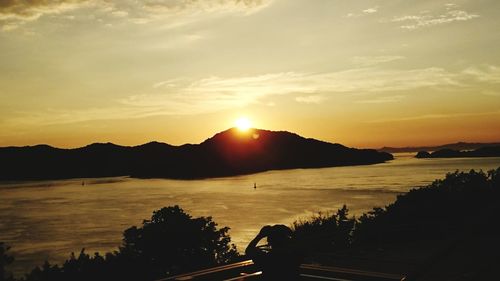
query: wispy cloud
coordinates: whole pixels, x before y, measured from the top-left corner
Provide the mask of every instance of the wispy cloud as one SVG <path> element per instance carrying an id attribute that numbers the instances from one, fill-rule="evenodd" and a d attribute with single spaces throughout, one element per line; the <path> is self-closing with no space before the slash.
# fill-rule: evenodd
<path id="1" fill-rule="evenodd" d="M 391 56 L 357 56 L 352 58 L 351 60 L 354 65 L 361 66 L 365 66 L 363 67 L 369 66 L 378 65 L 377 64 L 395 61 L 397 60 L 401 60 L 405 58 L 404 56 L 393 55 Z"/>
<path id="2" fill-rule="evenodd" d="M 496 84 L 500 84 L 500 67 L 495 66 L 491 65 L 481 65 L 483 66 L 479 66 L 469 67 L 462 71 L 462 74 L 468 76 L 472 79 L 476 80 L 478 82 L 484 82 Z"/>
<path id="3" fill-rule="evenodd" d="M 174 1 L 168 0 L 145 0 L 143 6 L 145 10 L 156 13 L 178 13 L 203 11 L 207 12 L 222 11 L 243 11 L 247 13 L 250 13 L 265 7 L 272 2 L 269 0 L 206 0 L 202 1 L 192 0 L 178 0 Z"/>
<path id="4" fill-rule="evenodd" d="M 368 104 L 374 104 L 393 103 L 398 102 L 405 98 L 405 96 L 403 95 L 395 95 L 391 96 L 387 96 L 377 97 L 369 99 L 360 100 L 355 103 Z"/>
<path id="5" fill-rule="evenodd" d="M 16 19 L 29 20 L 35 20 L 45 14 L 56 14 L 80 7 L 93 1 L 90 0 L 54 0 L 50 1 L 36 0 L 29 1 L 17 0 L 8 0 L 0 2 L 0 20 Z"/>
<path id="6" fill-rule="evenodd" d="M 378 12 L 378 6 L 374 7 L 373 7 L 365 9 L 359 12 L 353 13 L 349 13 L 344 17 L 351 18 L 356 18 L 368 15 L 373 14 Z"/>
<path id="7" fill-rule="evenodd" d="M 276 73 L 245 77 L 223 78 L 215 76 L 197 80 L 181 79 L 171 79 L 153 84 L 154 93 L 138 95 L 130 97 L 121 101 L 124 105 L 155 108 L 159 106 L 164 109 L 169 108 L 168 112 L 175 114 L 197 113 L 211 111 L 215 111 L 228 108 L 243 106 L 253 103 L 266 96 L 273 95 L 281 95 L 291 93 L 313 93 L 316 89 L 310 85 L 303 84 L 304 74 L 300 73 L 287 72 L 285 73 Z"/>
<path id="8" fill-rule="evenodd" d="M 11 0 L 7 1 L 0 1 L 0 24 L 3 30 L 12 30 L 28 22 L 35 21 L 46 15 L 63 14 L 68 12 L 86 8 L 93 8 L 95 12 L 100 12 L 116 18 L 126 18 L 132 22 L 141 24 L 160 19 L 164 19 L 179 20 L 179 17 L 190 17 L 195 15 L 199 18 L 200 14 L 207 13 L 224 13 L 239 12 L 245 14 L 250 14 L 268 6 L 273 0 L 206 0 L 202 1 L 188 0 L 146 0 L 142 1 L 128 0 L 115 1 L 101 0 L 32 0 L 28 1 L 20 0 Z"/>
<path id="9" fill-rule="evenodd" d="M 354 102 L 368 104 L 395 103 L 404 99 L 407 95 L 400 92 L 423 88 L 441 87 L 478 89 L 485 85 L 500 83 L 500 67 L 486 66 L 470 67 L 460 71 L 452 72 L 437 67 L 410 70 L 365 68 L 323 73 L 283 72 L 241 77 L 218 77 L 214 76 L 201 79 L 178 78 L 165 80 L 154 84 L 142 94 L 134 95 L 117 100 L 114 105 L 77 110 L 52 109 L 45 112 L 27 112 L 9 120 L 15 124 L 54 124 L 80 122 L 103 119 L 126 119 L 162 115 L 189 115 L 213 112 L 256 104 L 270 105 L 273 96 L 289 96 L 297 102 L 314 105 L 325 103 L 336 95 L 353 95 L 367 97 Z M 405 121 L 426 118 L 446 118 L 454 115 L 435 114 L 415 117 L 407 117 L 391 120 L 376 120 L 371 122 Z"/>
<path id="10" fill-rule="evenodd" d="M 377 12 L 378 11 L 378 7 L 371 7 L 373 8 L 369 8 L 362 11 L 365 14 L 372 14 Z"/>
<path id="11" fill-rule="evenodd" d="M 437 15 L 433 15 L 426 11 L 416 15 L 407 15 L 395 17 L 390 21 L 402 24 L 399 26 L 404 29 L 414 30 L 416 29 L 428 27 L 455 22 L 472 20 L 473 19 L 480 17 L 478 14 L 472 14 L 466 11 L 456 9 L 457 6 L 454 4 L 445 4 L 445 11 L 442 13 Z"/>
<path id="12" fill-rule="evenodd" d="M 300 103 L 313 104 L 318 104 L 322 102 L 327 99 L 323 96 L 319 95 L 311 95 L 307 96 L 300 96 L 295 98 L 295 102 L 296 101 Z"/>
<path id="13" fill-rule="evenodd" d="M 14 30 L 24 23 L 37 20 L 44 15 L 56 14 L 60 14 L 80 8 L 90 5 L 95 4 L 93 0 L 53 0 L 49 1 L 39 0 L 26 1 L 20 0 L 12 0 L 8 1 L 0 1 L 0 24 L 5 32 L 6 31 Z"/>
<path id="14" fill-rule="evenodd" d="M 487 73 L 467 71 L 451 72 L 441 68 L 432 67 L 423 69 L 403 70 L 394 69 L 388 70 L 372 68 L 361 68 L 335 72 L 319 73 L 283 72 L 244 77 L 211 77 L 199 80 L 179 79 L 171 79 L 153 84 L 154 91 L 150 93 L 132 96 L 120 101 L 127 106 L 134 106 L 176 114 L 189 114 L 221 110 L 258 103 L 268 97 L 293 94 L 296 102 L 316 104 L 326 101 L 329 95 L 338 94 L 371 94 L 406 91 L 420 88 L 437 87 L 466 87 L 474 83 L 494 83 L 497 75 L 500 71 L 494 67 L 489 67 L 482 69 Z M 397 102 L 405 97 L 399 94 L 390 96 L 371 98 L 359 102 L 361 103 L 380 103 Z M 482 81 L 477 80 L 480 75 Z"/>
<path id="15" fill-rule="evenodd" d="M 379 119 L 375 120 L 367 121 L 367 123 L 380 123 L 399 122 L 412 121 L 430 119 L 435 119 L 458 118 L 468 117 L 481 116 L 485 116 L 496 115 L 500 114 L 500 110 L 495 111 L 483 112 L 460 113 L 449 113 L 435 114 L 431 114 L 412 116 L 397 118 Z"/>

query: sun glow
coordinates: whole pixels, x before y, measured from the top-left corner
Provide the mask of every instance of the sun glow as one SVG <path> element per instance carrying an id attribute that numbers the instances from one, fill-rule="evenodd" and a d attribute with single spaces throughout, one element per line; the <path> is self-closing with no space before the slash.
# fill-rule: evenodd
<path id="1" fill-rule="evenodd" d="M 249 119 L 244 117 L 241 117 L 235 121 L 235 125 L 240 131 L 245 132 L 249 130 L 251 126 L 251 123 Z"/>

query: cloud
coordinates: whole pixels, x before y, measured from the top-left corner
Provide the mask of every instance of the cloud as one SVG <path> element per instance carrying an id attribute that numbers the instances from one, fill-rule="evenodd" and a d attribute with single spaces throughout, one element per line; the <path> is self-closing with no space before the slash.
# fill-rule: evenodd
<path id="1" fill-rule="evenodd" d="M 219 77 L 215 76 L 197 80 L 184 79 L 171 79 L 154 83 L 152 92 L 133 96 L 120 100 L 125 106 L 134 106 L 171 114 L 192 114 L 210 112 L 259 103 L 269 97 L 285 95 L 296 95 L 295 101 L 303 103 L 317 104 L 323 102 L 329 95 L 338 94 L 374 94 L 434 87 L 466 87 L 470 81 L 474 81 L 480 73 L 475 74 L 468 72 L 452 73 L 441 68 L 431 67 L 429 68 L 407 70 L 393 69 L 387 70 L 372 68 L 360 68 L 342 71 L 322 73 L 284 72 L 242 77 Z M 405 96 L 391 96 L 365 100 L 360 103 L 378 103 L 397 102 Z M 494 76 L 493 72 L 489 75 Z"/>
<path id="2" fill-rule="evenodd" d="M 250 14 L 268 6 L 273 0 L 205 0 L 201 1 L 195 0 L 145 0 L 141 1 L 129 0 L 113 1 L 103 0 L 6 0 L 0 2 L 0 24 L 5 31 L 12 30 L 28 22 L 35 21 L 46 15 L 56 15 L 85 8 L 94 8 L 93 12 L 100 12 L 116 18 L 127 18 L 131 22 L 141 24 L 160 19 L 180 20 L 177 17 L 187 17 L 204 13 L 224 13 L 237 12 L 246 14 Z"/>
<path id="3" fill-rule="evenodd" d="M 133 106 L 155 108 L 169 108 L 168 112 L 172 114 L 184 114 L 208 112 L 235 107 L 244 106 L 255 102 L 264 97 L 271 95 L 281 95 L 291 93 L 312 93 L 314 89 L 307 85 L 302 85 L 303 79 L 303 74 L 290 72 L 284 73 L 276 73 L 245 77 L 223 78 L 214 76 L 197 80 L 190 80 L 186 78 L 176 79 L 171 79 L 153 84 L 154 93 L 133 96 L 120 101 L 127 106 Z"/>
<path id="4" fill-rule="evenodd" d="M 481 112 L 459 113 L 449 113 L 435 114 L 431 114 L 412 116 L 399 118 L 381 119 L 367 121 L 367 123 L 380 123 L 397 122 L 414 121 L 418 120 L 435 119 L 458 118 L 468 117 L 496 115 L 500 114 L 500 110 L 496 110 L 498 111 Z"/>
<path id="5" fill-rule="evenodd" d="M 405 98 L 405 96 L 403 95 L 393 95 L 395 96 L 390 96 L 376 97 L 372 99 L 360 100 L 355 103 L 368 104 L 374 104 L 393 103 L 398 102 Z"/>
<path id="6" fill-rule="evenodd" d="M 423 12 L 418 15 L 407 15 L 393 18 L 391 21 L 403 24 L 400 27 L 404 29 L 413 30 L 421 28 L 429 27 L 437 25 L 446 24 L 454 22 L 471 20 L 480 16 L 476 14 L 471 14 L 466 11 L 455 9 L 457 5 L 453 4 L 445 4 L 446 11 L 438 15 L 432 15 L 427 12 Z"/>
<path id="7" fill-rule="evenodd" d="M 326 99 L 324 96 L 316 95 L 311 95 L 307 96 L 300 96 L 295 98 L 295 102 L 296 101 L 300 103 L 313 104 L 318 104 L 322 102 Z"/>
<path id="8" fill-rule="evenodd" d="M 444 5 L 446 6 L 444 7 L 448 10 L 451 10 L 456 8 L 457 6 L 458 8 L 458 5 L 453 3 L 448 3 Z"/>
<path id="9" fill-rule="evenodd" d="M 21 0 L 8 0 L 4 1 L 0 1 L 0 23 L 3 31 L 9 31 L 17 28 L 24 23 L 37 20 L 44 15 L 53 14 L 59 14 L 80 8 L 89 4 L 94 1 L 88 0 L 33 0 L 29 1 Z"/>
<path id="10" fill-rule="evenodd" d="M 57 14 L 72 10 L 93 2 L 90 0 L 33 0 L 29 1 L 19 0 L 9 0 L 0 2 L 0 20 L 8 20 L 12 19 L 27 20 L 29 21 L 38 19 L 41 16 L 45 14 Z"/>
<path id="11" fill-rule="evenodd" d="M 347 18 L 357 18 L 368 15 L 373 14 L 378 12 L 378 6 L 370 8 L 368 8 L 363 10 L 359 13 L 349 13 L 344 16 Z"/>
<path id="12" fill-rule="evenodd" d="M 372 14 L 377 12 L 378 11 L 378 7 L 372 7 L 374 8 L 369 8 L 362 11 L 365 14 Z"/>
<path id="13" fill-rule="evenodd" d="M 189 115 L 213 112 L 256 104 L 272 106 L 272 98 L 276 96 L 289 96 L 297 102 L 314 105 L 323 103 L 338 95 L 353 95 L 367 97 L 354 102 L 368 104 L 395 103 L 404 99 L 410 93 L 401 93 L 402 91 L 438 87 L 442 89 L 484 89 L 486 85 L 500 83 L 500 67 L 484 65 L 464 69 L 456 72 L 434 67 L 408 70 L 392 69 L 362 68 L 322 73 L 290 72 L 282 72 L 240 77 L 220 77 L 214 76 L 201 79 L 178 78 L 161 81 L 144 90 L 144 93 L 122 98 L 106 106 L 77 110 L 53 109 L 41 112 L 29 112 L 21 113 L 16 117 L 9 118 L 10 123 L 15 124 L 42 125 L 81 122 L 94 120 L 127 119 L 163 115 Z M 406 117 L 395 120 L 377 120 L 373 122 L 405 121 L 417 118 L 444 118 L 449 116 L 436 114 L 416 117 Z"/>
<path id="14" fill-rule="evenodd" d="M 391 55 L 393 56 L 357 56 L 352 58 L 351 60 L 354 65 L 361 66 L 371 66 L 379 64 L 398 60 L 405 59 L 405 57 L 403 56 Z"/>
<path id="15" fill-rule="evenodd" d="M 485 82 L 495 84 L 500 84 L 500 67 L 495 66 L 491 65 L 483 65 L 481 66 L 469 67 L 462 71 L 462 75 L 463 74 L 478 82 Z"/>
<path id="16" fill-rule="evenodd" d="M 145 10 L 147 10 L 158 13 L 176 13 L 188 11 L 206 11 L 210 12 L 219 11 L 236 11 L 236 10 L 248 12 L 253 12 L 268 5 L 272 2 L 268 0 L 203 0 L 205 1 L 193 0 L 145 0 L 143 6 Z"/>

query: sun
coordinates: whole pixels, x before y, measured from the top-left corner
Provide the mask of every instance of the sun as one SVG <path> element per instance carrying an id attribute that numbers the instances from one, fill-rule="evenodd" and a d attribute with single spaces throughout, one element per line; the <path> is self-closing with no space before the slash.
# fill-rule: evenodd
<path id="1" fill-rule="evenodd" d="M 243 132 L 245 132 L 249 130 L 251 126 L 251 123 L 249 119 L 244 117 L 241 117 L 235 121 L 235 125 L 237 129 Z"/>

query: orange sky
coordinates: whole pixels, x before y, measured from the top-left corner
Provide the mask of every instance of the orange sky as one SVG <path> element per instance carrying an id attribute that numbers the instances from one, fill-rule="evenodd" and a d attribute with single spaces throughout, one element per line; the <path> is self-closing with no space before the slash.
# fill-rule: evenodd
<path id="1" fill-rule="evenodd" d="M 173 144 L 198 143 L 218 132 L 233 126 L 236 119 L 245 115 L 257 128 L 292 131 L 303 136 L 360 147 L 435 145 L 459 141 L 480 142 L 500 142 L 500 57 L 496 51 L 500 43 L 500 33 L 496 32 L 500 23 L 500 2 L 495 0 L 469 1 L 422 0 L 409 5 L 406 1 L 392 0 L 341 1 L 337 0 L 299 1 L 270 0 L 178 1 L 152 1 L 56 0 L 52 1 L 12 1 L 0 6 L 0 136 L 0 146 L 46 144 L 62 147 L 76 147 L 95 142 L 111 142 L 124 145 L 135 145 L 154 140 Z"/>

